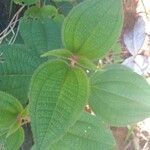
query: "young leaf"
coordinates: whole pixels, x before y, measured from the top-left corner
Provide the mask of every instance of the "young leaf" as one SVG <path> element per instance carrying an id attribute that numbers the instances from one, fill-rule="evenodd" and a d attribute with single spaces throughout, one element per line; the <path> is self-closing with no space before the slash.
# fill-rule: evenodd
<path id="1" fill-rule="evenodd" d="M 120 33 L 122 26 L 123 19 L 122 14 L 123 14 L 122 9 L 122 0 L 108 0 L 110 1 L 102 0 L 86 0 L 78 5 L 73 9 L 72 10 L 66 18 L 63 25 L 62 35 L 63 39 L 63 43 L 66 49 L 70 50 L 75 53 L 79 55 L 81 55 L 90 59 L 96 59 L 100 57 L 106 53 L 117 40 L 120 34 Z"/>
<path id="2" fill-rule="evenodd" d="M 59 58 L 68 59 L 66 60 L 72 59 L 70 58 L 74 56 L 73 53 L 68 50 L 64 49 L 58 49 L 56 50 L 49 51 L 45 53 L 42 55 L 41 56 L 41 57 L 45 57 L 52 56 Z M 77 64 L 82 67 L 88 69 L 96 70 L 97 69 L 95 64 L 93 62 L 88 59 L 84 57 L 79 56 L 81 57 L 76 56 L 77 58 Z"/>
<path id="3" fill-rule="evenodd" d="M 91 78 L 91 90 L 90 103 L 94 112 L 95 112 L 97 116 L 100 116 L 103 120 L 111 125 L 117 126 L 121 126 L 126 125 L 131 123 L 135 123 L 150 116 L 150 87 L 144 78 L 133 72 L 129 69 L 123 66 L 119 65 L 112 65 L 112 66 L 105 69 L 106 70 L 96 72 Z"/>
<path id="4" fill-rule="evenodd" d="M 2 149 L 7 150 L 18 150 L 24 141 L 24 130 L 21 128 L 19 128 L 16 132 L 7 138 L 5 136 L 1 136 L 0 139 L 0 150 L 4 150 Z"/>
<path id="5" fill-rule="evenodd" d="M 0 90 L 5 91 L 11 94 L 20 100 L 20 101 L 24 106 L 28 101 L 27 94 L 31 77 L 34 71 L 43 61 L 44 60 L 40 59 L 39 55 L 35 54 L 34 50 L 30 51 L 28 47 L 28 51 L 24 45 L 4 45 L 0 46 L 0 53 L 2 53 L 3 62 L 0 62 Z"/>
<path id="6" fill-rule="evenodd" d="M 57 150 L 114 150 L 115 148 L 115 141 L 111 132 L 103 123 L 103 122 L 96 117 L 86 113 L 83 113 L 81 117 L 69 130 L 65 135 L 63 138 L 62 138 L 57 142 L 51 146 L 50 147 L 48 150 L 52 150 L 50 149 Z"/>
<path id="7" fill-rule="evenodd" d="M 20 103 L 17 99 L 10 95 L 6 93 L 0 91 L 0 128 L 8 128 L 16 122 L 18 115 L 23 109 L 22 105 Z"/>
<path id="8" fill-rule="evenodd" d="M 78 61 L 77 64 L 82 67 L 90 70 L 94 70 L 94 72 L 97 68 L 97 67 L 92 61 L 91 62 L 88 58 L 80 56 Z"/>
<path id="9" fill-rule="evenodd" d="M 60 58 L 68 58 L 72 56 L 73 54 L 69 51 L 65 49 L 59 49 L 55 50 L 52 50 L 47 52 L 40 56 L 43 57 L 54 56 Z"/>
<path id="10" fill-rule="evenodd" d="M 37 70 L 33 76 L 31 83 L 29 98 L 30 96 L 30 106 L 31 124 L 35 142 L 37 150 L 42 150 L 46 148 L 50 144 L 58 140 L 67 132 L 68 128 L 74 124 L 74 123 L 79 117 L 87 101 L 89 93 L 89 87 L 88 80 L 86 75 L 83 70 L 77 67 L 72 67 L 63 61 L 49 61 L 44 64 Z"/>

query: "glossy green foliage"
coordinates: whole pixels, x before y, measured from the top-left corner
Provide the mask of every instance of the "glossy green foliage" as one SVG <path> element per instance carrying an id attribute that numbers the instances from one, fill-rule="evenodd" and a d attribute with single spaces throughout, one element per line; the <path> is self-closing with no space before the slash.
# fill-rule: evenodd
<path id="1" fill-rule="evenodd" d="M 2 45 L 1 47 L 0 45 L 0 53 L 2 53 L 3 62 L 0 63 L 0 90 L 5 91 L 11 94 L 20 100 L 23 105 L 24 105 L 28 102 L 28 98 L 27 97 L 30 80 L 32 75 L 34 71 L 39 65 L 42 61 L 39 57 L 39 56 L 34 53 L 34 50 L 30 50 L 23 45 L 9 45 L 11 46 L 6 45 Z"/>
<path id="2" fill-rule="evenodd" d="M 118 40 L 122 26 L 122 19 L 123 21 L 122 12 L 122 0 L 108 0 L 110 1 L 102 0 L 87 0 L 74 7 L 66 18 L 63 25 L 62 35 L 63 39 L 63 43 L 66 49 L 70 50 L 80 56 L 80 55 L 88 58 L 93 60 L 98 58 L 102 56 L 111 48 L 114 43 Z"/>
<path id="3" fill-rule="evenodd" d="M 19 149 L 22 144 L 24 140 L 24 132 L 22 128 L 19 128 L 15 133 L 10 136 L 6 138 L 6 136 L 5 135 L 1 136 L 0 137 L 0 150 L 19 150 Z"/>
<path id="4" fill-rule="evenodd" d="M 44 53 L 46 51 L 54 49 L 61 48 L 62 44 L 61 43 L 61 23 L 56 21 L 54 21 L 51 19 L 29 20 L 24 18 L 20 23 L 20 31 L 21 35 L 24 40 L 25 44 L 26 45 L 34 51 L 40 54 Z"/>
<path id="5" fill-rule="evenodd" d="M 138 75 L 129 69 L 123 66 L 119 65 L 113 65 L 101 71 L 97 71 L 91 78 L 91 90 L 90 103 L 92 107 L 92 108 L 98 116 L 102 117 L 103 120 L 111 125 L 119 126 L 137 122 L 150 116 L 150 87 L 144 78 Z"/>
<path id="6" fill-rule="evenodd" d="M 6 93 L 0 91 L 0 130 L 4 128 L 7 129 L 12 127 L 13 125 L 17 120 L 18 115 L 22 112 L 23 108 L 22 106 L 17 99 L 10 95 Z"/>
<path id="7" fill-rule="evenodd" d="M 85 113 L 83 113 L 81 117 L 69 130 L 65 135 L 63 138 L 62 138 L 56 143 L 47 150 L 49 150 L 53 149 L 54 150 L 114 150 L 116 146 L 115 145 L 115 141 L 111 132 L 108 128 L 107 130 L 106 124 L 105 126 L 102 121 L 95 116 Z"/>
<path id="8" fill-rule="evenodd" d="M 42 150 L 46 148 L 50 144 L 54 143 L 65 134 L 70 126 L 72 126 L 79 117 L 87 101 L 89 93 L 89 87 L 88 80 L 86 75 L 83 70 L 77 67 L 72 67 L 64 61 L 59 61 L 51 61 L 47 62 L 41 66 L 38 69 L 33 76 L 31 84 L 29 98 L 30 96 L 30 113 L 32 122 L 31 123 L 32 129 L 37 150 Z"/>

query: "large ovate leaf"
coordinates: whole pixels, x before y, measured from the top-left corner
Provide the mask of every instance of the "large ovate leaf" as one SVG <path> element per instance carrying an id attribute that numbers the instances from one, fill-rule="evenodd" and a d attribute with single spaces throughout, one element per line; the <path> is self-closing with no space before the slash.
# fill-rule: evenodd
<path id="1" fill-rule="evenodd" d="M 4 92 L 1 92 L 0 90 L 0 129 L 5 128 L 5 129 L 11 127 L 11 125 L 13 125 L 17 120 L 18 115 L 22 112 L 23 108 L 19 101 L 17 99 L 10 95 Z"/>
<path id="2" fill-rule="evenodd" d="M 102 121 L 95 116 L 89 115 L 91 114 L 84 113 L 81 117 L 69 130 L 65 135 L 63 138 L 62 138 L 52 146 L 50 146 L 49 150 L 53 149 L 54 150 L 114 150 L 115 148 L 115 141 L 111 132 L 108 128 L 107 130 L 106 124 L 105 126 Z"/>
<path id="3" fill-rule="evenodd" d="M 48 19 L 41 19 L 43 20 L 38 19 L 36 20 L 22 19 L 20 23 L 20 32 L 23 39 L 26 45 L 39 54 L 41 54 L 45 52 L 46 51 L 60 48 L 62 47 L 61 40 L 61 23 L 56 21 L 51 20 L 53 19 L 46 18 Z"/>
<path id="4" fill-rule="evenodd" d="M 99 116 L 102 117 L 103 120 L 111 125 L 119 126 L 126 125 L 131 123 L 135 123 L 150 116 L 150 87 L 144 78 L 135 73 L 129 69 L 123 66 L 119 65 L 111 65 L 113 66 L 107 68 L 102 71 L 99 71 L 94 74 L 91 78 L 91 90 L 90 103 L 94 112 Z"/>
<path id="5" fill-rule="evenodd" d="M 70 126 L 72 126 L 79 117 L 87 101 L 89 93 L 89 87 L 88 80 L 86 75 L 83 70 L 77 67 L 72 67 L 64 61 L 59 61 L 51 61 L 47 62 L 41 66 L 39 68 L 35 73 L 32 78 L 29 97 L 30 97 L 30 106 L 31 124 L 35 142 L 37 150 L 42 150 L 46 148 L 50 144 L 60 139 L 67 131 Z"/>
<path id="6" fill-rule="evenodd" d="M 3 45 L 1 46 L 0 47 L 0 53 L 2 53 L 1 59 L 2 57 L 3 61 L 4 62 L 0 62 L 0 90 L 7 92 L 11 94 L 20 100 L 22 104 L 26 104 L 28 100 L 27 96 L 28 90 L 29 85 L 31 77 L 34 71 L 41 62 L 42 62 L 40 58 L 36 55 L 35 55 L 33 50 L 29 52 L 29 48 L 27 48 L 23 45 Z"/>
<path id="7" fill-rule="evenodd" d="M 19 150 L 20 147 L 24 141 L 24 132 L 22 128 L 19 128 L 15 133 L 10 136 L 6 138 L 5 134 L 4 136 L 0 136 L 0 150 Z"/>
<path id="8" fill-rule="evenodd" d="M 63 25 L 62 35 L 63 39 L 63 43 L 66 49 L 70 50 L 75 53 L 79 55 L 82 55 L 87 57 L 90 59 L 94 59 L 98 58 L 106 53 L 117 40 L 120 34 L 120 33 L 122 26 L 122 13 L 122 0 L 108 0 L 110 1 L 102 0 L 86 0 L 74 8 L 72 10 L 66 18 Z"/>

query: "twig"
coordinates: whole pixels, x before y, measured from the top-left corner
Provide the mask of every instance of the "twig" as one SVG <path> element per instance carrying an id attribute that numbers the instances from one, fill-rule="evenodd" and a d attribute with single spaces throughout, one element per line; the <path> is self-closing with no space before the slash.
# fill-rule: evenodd
<path id="1" fill-rule="evenodd" d="M 13 38 L 16 38 L 15 33 L 13 29 L 14 29 L 18 21 L 19 15 L 24 8 L 26 6 L 22 6 L 16 13 L 13 17 L 8 25 L 0 34 L 0 44 L 1 44 L 5 37 L 11 33 L 13 33 L 14 37 L 13 35 Z"/>

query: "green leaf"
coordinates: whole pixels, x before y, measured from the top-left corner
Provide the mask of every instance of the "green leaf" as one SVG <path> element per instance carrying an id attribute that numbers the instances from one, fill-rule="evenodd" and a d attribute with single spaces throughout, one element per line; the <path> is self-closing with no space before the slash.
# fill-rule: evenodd
<path id="1" fill-rule="evenodd" d="M 91 61 L 85 57 L 81 57 L 80 55 L 78 62 L 76 63 L 80 66 L 89 70 L 94 70 L 94 72 L 97 68 L 95 64 Z"/>
<path id="2" fill-rule="evenodd" d="M 86 0 L 75 7 L 69 14 L 65 19 L 62 32 L 63 42 L 65 48 L 77 54 L 88 58 L 93 60 L 98 58 L 104 55 L 111 47 L 117 40 L 120 34 L 122 26 L 123 19 L 122 4 L 122 0 L 108 0 L 110 1 L 102 0 Z"/>
<path id="3" fill-rule="evenodd" d="M 57 15 L 57 16 L 53 18 L 54 21 L 58 23 L 62 23 L 64 21 L 65 17 L 64 15 L 60 14 L 61 15 Z"/>
<path id="4" fill-rule="evenodd" d="M 40 19 L 34 20 L 22 19 L 20 23 L 20 32 L 22 37 L 24 41 L 27 46 L 28 47 L 35 51 L 36 53 L 40 55 L 42 54 L 46 51 L 60 48 L 62 47 L 61 38 L 61 24 L 60 22 L 56 22 L 51 19 L 46 19 L 38 20 Z"/>
<path id="5" fill-rule="evenodd" d="M 5 135 L 7 134 L 8 130 L 8 128 L 0 128 L 0 138 Z"/>
<path id="6" fill-rule="evenodd" d="M 101 71 L 96 72 L 91 78 L 91 90 L 90 103 L 94 112 L 95 112 L 97 116 L 100 116 L 103 120 L 111 125 L 117 126 L 121 126 L 126 125 L 131 123 L 135 123 L 144 119 L 150 116 L 150 87 L 144 78 L 135 73 L 129 69 L 121 65 L 113 65 Z"/>
<path id="7" fill-rule="evenodd" d="M 42 150 L 46 148 L 50 144 L 60 139 L 67 131 L 70 126 L 72 126 L 79 117 L 87 101 L 89 93 L 89 85 L 88 80 L 86 75 L 82 69 L 75 67 L 70 67 L 66 62 L 62 61 L 49 61 L 44 64 L 37 70 L 33 76 L 31 84 L 30 93 L 29 95 L 30 99 L 30 106 L 31 124 L 34 137 L 35 143 L 37 147 L 37 150 Z"/>
<path id="8" fill-rule="evenodd" d="M 64 137 L 59 140 L 59 141 L 49 148 L 49 150 L 51 150 L 51 148 L 54 150 L 114 150 L 115 148 L 115 141 L 111 132 L 109 129 L 108 130 L 105 124 L 95 116 L 89 115 L 91 114 L 83 113 L 81 117 L 69 130 L 65 135 Z"/>
<path id="9" fill-rule="evenodd" d="M 55 4 L 60 11 L 60 12 L 66 16 L 67 16 L 67 15 L 73 7 L 73 3 L 68 1 L 63 1 L 65 2 L 55 2 Z"/>
<path id="10" fill-rule="evenodd" d="M 65 49 L 58 49 L 56 50 L 52 50 L 47 52 L 40 56 L 43 57 L 48 57 L 53 56 L 59 58 L 65 59 L 67 60 L 72 59 L 70 58 L 74 56 L 73 53 L 72 53 L 69 51 Z M 77 64 L 82 67 L 86 69 L 90 69 L 95 70 L 97 69 L 96 65 L 88 59 L 84 57 L 78 57 L 77 55 Z"/>
<path id="11" fill-rule="evenodd" d="M 38 2 L 38 0 L 12 0 L 17 4 L 24 4 L 29 5 L 34 4 Z"/>
<path id="12" fill-rule="evenodd" d="M 8 128 L 15 123 L 19 114 L 23 109 L 22 105 L 20 103 L 17 99 L 10 95 L 6 93 L 0 91 L 0 128 Z"/>
<path id="13" fill-rule="evenodd" d="M 4 136 L 0 137 L 0 150 L 19 150 L 20 147 L 24 141 L 24 132 L 22 128 L 19 128 L 16 132 L 7 138 Z"/>
<path id="14" fill-rule="evenodd" d="M 20 114 L 15 118 L 17 120 L 10 126 L 8 131 L 7 132 L 6 138 L 13 134 L 14 133 L 20 128 L 21 124 L 21 121 L 20 123 L 18 118 Z"/>
<path id="15" fill-rule="evenodd" d="M 54 6 L 50 5 L 48 5 L 41 7 L 33 6 L 26 10 L 25 14 L 23 15 L 26 17 L 37 19 L 38 17 L 38 19 L 41 18 L 45 18 L 49 19 L 53 17 L 58 15 L 58 11 Z"/>
<path id="16" fill-rule="evenodd" d="M 74 6 L 75 6 L 79 3 L 85 0 L 54 0 L 52 1 L 56 3 L 55 4 L 61 13 L 62 13 L 66 16 Z"/>
<path id="17" fill-rule="evenodd" d="M 113 52 L 118 52 L 118 54 L 121 53 L 122 48 L 120 43 L 118 42 L 114 43 L 114 44 L 111 48 Z"/>
<path id="18" fill-rule="evenodd" d="M 36 145 L 34 144 L 31 149 L 32 150 L 36 150 Z"/>
<path id="19" fill-rule="evenodd" d="M 47 52 L 40 56 L 43 57 L 47 57 L 52 56 L 60 58 L 68 58 L 72 56 L 73 54 L 69 51 L 65 49 L 59 49 L 55 50 L 52 50 Z"/>
<path id="20" fill-rule="evenodd" d="M 28 93 L 28 89 L 31 77 L 35 69 L 43 62 L 38 55 L 34 54 L 34 50 L 30 51 L 28 47 L 28 51 L 24 45 L 4 45 L 0 46 L 0 53 L 2 53 L 3 62 L 0 62 L 0 90 L 7 92 L 11 94 L 20 100 L 20 102 L 24 105 L 28 102 L 27 93 Z"/>

